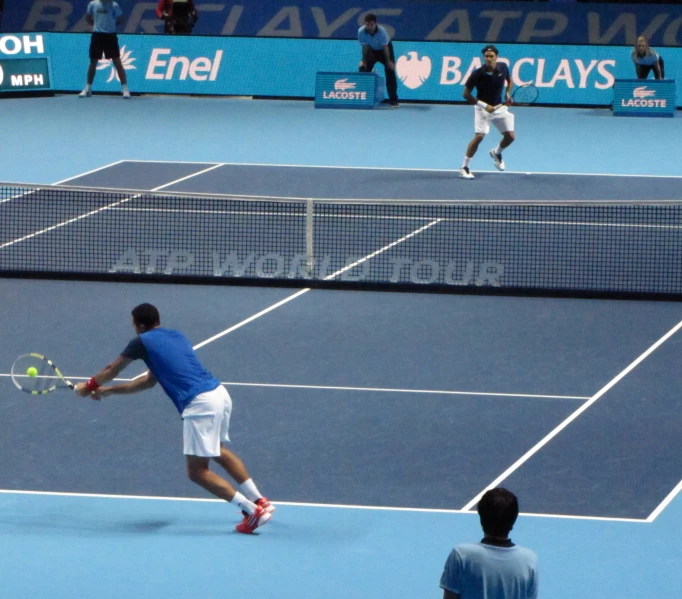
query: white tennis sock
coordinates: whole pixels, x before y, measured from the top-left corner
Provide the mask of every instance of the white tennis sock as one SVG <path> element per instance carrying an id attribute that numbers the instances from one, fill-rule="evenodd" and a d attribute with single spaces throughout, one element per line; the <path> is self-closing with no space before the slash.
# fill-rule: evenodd
<path id="1" fill-rule="evenodd" d="M 92 89 L 92 84 L 90 84 L 86 83 L 85 87 L 85 91 L 90 92 Z"/>
<path id="2" fill-rule="evenodd" d="M 122 91 L 124 92 L 128 92 L 128 85 L 126 84 L 122 84 Z"/>
<path id="3" fill-rule="evenodd" d="M 253 502 L 254 502 L 261 498 L 262 494 L 260 493 L 252 479 L 249 479 L 240 485 L 240 487 L 246 497 Z"/>
<path id="4" fill-rule="evenodd" d="M 500 145 L 499 143 L 498 145 L 494 150 L 495 153 L 499 155 L 501 154 L 503 150 Z"/>
<path id="5" fill-rule="evenodd" d="M 231 504 L 235 505 L 240 509 L 247 512 L 249 514 L 253 514 L 256 510 L 256 505 L 245 497 L 240 493 L 236 492 L 234 497 L 230 502 Z"/>
<path id="6" fill-rule="evenodd" d="M 472 157 L 465 156 L 464 161 L 462 167 L 469 167 Z"/>

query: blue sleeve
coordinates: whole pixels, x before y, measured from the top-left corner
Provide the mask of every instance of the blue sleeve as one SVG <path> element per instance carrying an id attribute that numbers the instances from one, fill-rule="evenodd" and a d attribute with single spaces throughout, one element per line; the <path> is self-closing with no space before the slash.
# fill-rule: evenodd
<path id="1" fill-rule="evenodd" d="M 381 43 L 385 46 L 389 44 L 391 40 L 389 35 L 385 28 L 381 27 L 379 29 Z"/>
<path id="2" fill-rule="evenodd" d="M 440 583 L 440 588 L 459 594 L 460 592 L 460 577 L 461 563 L 459 554 L 456 549 L 453 549 L 447 558 L 441 578 Z"/>
<path id="3" fill-rule="evenodd" d="M 132 360 L 136 360 L 140 359 L 145 360 L 147 356 L 146 349 L 139 336 L 131 340 L 124 350 L 121 352 L 121 356 L 128 358 Z"/>
<path id="4" fill-rule="evenodd" d="M 88 5 L 86 11 L 89 16 L 94 17 L 94 7 L 93 2 L 90 2 Z"/>
<path id="5" fill-rule="evenodd" d="M 364 26 L 358 29 L 358 39 L 359 43 L 363 44 L 367 43 L 362 41 L 364 40 L 362 39 L 365 32 Z"/>
<path id="6" fill-rule="evenodd" d="M 507 63 L 503 63 L 505 67 L 505 77 L 506 81 L 508 81 L 512 79 L 509 69 L 508 65 L 505 64 Z"/>
<path id="7" fill-rule="evenodd" d="M 114 14 L 116 18 L 118 18 L 123 15 L 123 12 L 119 4 L 117 2 L 114 6 Z"/>

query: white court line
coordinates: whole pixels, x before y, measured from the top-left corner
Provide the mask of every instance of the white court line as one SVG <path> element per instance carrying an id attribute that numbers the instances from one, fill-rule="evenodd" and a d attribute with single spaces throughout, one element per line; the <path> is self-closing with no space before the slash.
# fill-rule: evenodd
<path id="1" fill-rule="evenodd" d="M 53 185 L 59 185 L 90 174 L 115 166 L 127 161 L 125 160 L 118 160 L 118 161 L 110 163 L 100 167 L 79 174 L 69 178 L 64 179 L 60 181 L 53 183 Z"/>
<path id="2" fill-rule="evenodd" d="M 341 386 L 310 385 L 267 383 L 256 383 L 221 381 L 221 385 L 230 386 L 297 389 L 314 390 L 349 391 L 387 393 L 408 393 L 442 395 L 482 396 L 490 397 L 571 400 L 589 400 L 589 397 L 564 395 L 552 395 L 494 392 L 484 392 L 441 390 L 433 390 L 398 388 L 384 388 Z M 134 380 L 141 375 L 131 378 L 114 378 L 114 382 L 128 382 Z M 90 377 L 66 376 L 70 380 L 89 380 Z M 11 377 L 11 374 L 0 373 L 0 377 Z"/>
<path id="3" fill-rule="evenodd" d="M 195 345 L 194 348 L 196 350 L 232 332 L 270 312 L 295 299 L 309 291 L 311 289 L 307 288 L 299 291 L 276 303 L 229 328 Z"/>
<path id="4" fill-rule="evenodd" d="M 231 327 L 205 340 L 194 346 L 195 350 L 200 348 L 240 328 L 246 324 L 299 297 L 311 290 L 310 288 L 305 288 L 280 301 Z M 324 280 L 333 279 L 348 270 L 379 254 L 380 254 L 427 229 L 438 221 L 435 221 L 422 227 L 363 258 L 327 276 Z"/>
<path id="5" fill-rule="evenodd" d="M 89 212 L 72 218 L 62 222 L 5 243 L 0 246 L 0 250 L 20 242 L 24 241 L 84 219 L 88 217 L 110 209 L 137 198 L 138 195 L 125 198 Z M 186 180 L 214 169 L 218 166 L 214 166 L 170 182 L 149 191 L 160 191 L 166 187 Z"/>
<path id="6" fill-rule="evenodd" d="M 298 168 L 325 169 L 374 170 L 428 172 L 436 172 L 457 173 L 461 169 L 399 167 L 363 166 L 314 165 L 298 164 L 278 164 L 221 162 L 221 166 L 246 166 L 269 167 Z M 682 175 L 664 175 L 597 173 L 563 172 L 536 172 L 508 170 L 504 173 L 525 175 L 530 174 L 534 175 L 569 176 L 580 176 L 591 177 L 595 176 L 604 177 L 656 178 L 681 179 Z M 158 160 L 126 160 L 122 162 L 143 163 L 194 164 L 194 162 L 188 161 Z M 496 170 L 488 170 L 476 169 L 476 172 L 503 175 Z M 199 162 L 198 164 L 205 164 L 205 162 Z"/>
<path id="7" fill-rule="evenodd" d="M 116 499 L 154 501 L 213 503 L 225 503 L 223 499 L 211 498 L 197 498 L 125 495 L 78 493 L 39 491 L 9 490 L 0 489 L 0 494 L 9 495 L 23 495 L 86 498 Z M 277 506 L 312 508 L 344 509 L 417 513 L 430 513 L 460 515 L 477 515 L 473 512 L 453 509 L 435 508 L 418 508 L 340 504 L 329 504 L 298 502 L 288 502 L 272 501 Z M 521 512 L 519 516 L 531 517 L 599 521 L 610 521 L 634 523 L 647 523 L 647 520 L 586 516 L 525 513 Z"/>
<path id="8" fill-rule="evenodd" d="M 488 489 L 496 487 L 505 479 L 522 465 L 584 412 L 588 409 L 632 370 L 643 361 L 661 345 L 682 328 L 682 321 L 681 321 L 650 347 L 634 361 L 601 389 L 585 403 L 542 439 L 491 483 L 461 509 L 465 511 L 472 509 L 478 502 L 482 496 Z"/>
<path id="9" fill-rule="evenodd" d="M 234 331 L 279 307 L 303 295 L 312 289 L 304 288 L 282 300 L 223 331 L 199 343 L 192 348 L 196 350 Z M 369 255 L 325 277 L 324 280 L 332 279 L 350 269 L 379 254 L 380 254 L 429 228 L 439 221 L 434 221 L 426 225 L 376 251 Z M 147 371 L 133 378 L 134 380 L 146 375 Z"/>
<path id="10" fill-rule="evenodd" d="M 663 511 L 675 498 L 682 490 L 682 479 L 676 486 L 661 503 L 655 509 L 649 516 L 646 521 L 649 522 L 653 522 Z"/>
<path id="11" fill-rule="evenodd" d="M 126 161 L 120 160 L 97 168 L 80 174 L 73 177 L 62 180 L 50 185 L 58 185 L 83 176 L 114 166 Z M 11 198 L 7 198 L 3 200 L 0 200 L 0 204 L 32 194 L 36 190 L 32 189 L 29 191 L 27 191 Z M 40 184 L 25 184 L 27 185 L 31 185 L 34 187 L 40 187 Z M 23 184 L 17 183 L 18 188 Z"/>
<path id="12" fill-rule="evenodd" d="M 352 391 L 387 393 L 412 393 L 421 394 L 454 395 L 497 397 L 527 398 L 536 399 L 556 399 L 579 400 L 589 400 L 589 397 L 577 396 L 511 393 L 495 392 L 478 392 L 443 390 L 433 390 L 390 388 L 358 387 L 309 385 L 277 384 L 233 382 L 223 382 L 222 384 L 228 386 L 244 386 L 282 388 L 292 388 L 318 390 L 329 390 Z"/>

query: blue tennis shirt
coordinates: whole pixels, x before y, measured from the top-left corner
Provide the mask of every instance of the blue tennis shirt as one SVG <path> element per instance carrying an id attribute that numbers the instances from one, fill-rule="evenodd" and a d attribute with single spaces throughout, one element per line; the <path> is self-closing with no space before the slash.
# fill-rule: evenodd
<path id="1" fill-rule="evenodd" d="M 645 65 L 650 66 L 658 62 L 659 58 L 659 54 L 653 49 L 649 48 L 644 56 L 639 55 L 635 49 L 631 53 L 631 58 L 635 64 L 641 65 Z"/>
<path id="2" fill-rule="evenodd" d="M 504 546 L 491 545 L 483 543 L 457 545 L 452 551 L 446 562 L 440 583 L 440 587 L 460 595 L 462 599 L 536 599 L 538 595 L 538 567 L 537 556 L 533 551 L 516 545 Z"/>
<path id="3" fill-rule="evenodd" d="M 190 343 L 184 335 L 178 331 L 157 327 L 140 335 L 131 341 L 120 355 L 133 360 L 142 359 L 181 414 L 196 395 L 218 388 L 220 384 L 200 363 Z"/>
<path id="4" fill-rule="evenodd" d="M 380 25 L 377 25 L 377 29 L 373 35 L 369 34 L 366 30 L 365 26 L 360 27 L 358 31 L 358 40 L 361 45 L 368 45 L 374 50 L 382 50 L 384 46 L 388 45 L 391 40 L 385 28 Z"/>
<path id="5" fill-rule="evenodd" d="M 117 19 L 123 14 L 122 10 L 118 4 L 112 0 L 94 0 L 88 4 L 87 13 L 94 19 L 93 32 L 100 33 L 116 33 Z"/>

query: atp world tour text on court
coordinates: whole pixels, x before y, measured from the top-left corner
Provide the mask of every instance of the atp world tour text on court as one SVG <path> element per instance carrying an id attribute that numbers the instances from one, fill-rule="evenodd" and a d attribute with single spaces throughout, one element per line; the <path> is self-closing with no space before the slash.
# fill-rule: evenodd
<path id="1" fill-rule="evenodd" d="M 110 273 L 155 274 L 173 275 L 178 274 L 224 277 L 250 277 L 274 279 L 316 279 L 335 278 L 336 272 L 340 281 L 367 281 L 378 280 L 373 274 L 373 263 L 364 256 L 332 257 L 327 255 L 313 258 L 304 253 L 289 255 L 275 253 L 239 255 L 236 251 L 224 255 L 218 252 L 199 254 L 182 250 L 148 249 L 129 249 L 124 251 L 109 270 Z M 382 272 L 386 272 L 387 264 L 391 273 L 390 282 L 410 282 L 418 284 L 437 283 L 451 285 L 501 286 L 505 269 L 503 264 L 496 261 L 474 260 L 451 260 L 444 264 L 432 259 L 416 260 L 409 257 L 392 256 L 382 260 Z"/>

